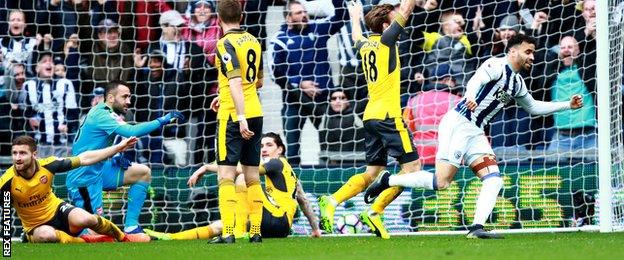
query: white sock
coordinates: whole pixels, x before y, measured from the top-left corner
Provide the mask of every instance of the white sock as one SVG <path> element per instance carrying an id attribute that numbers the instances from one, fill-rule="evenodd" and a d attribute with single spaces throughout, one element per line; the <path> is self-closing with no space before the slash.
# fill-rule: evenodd
<path id="1" fill-rule="evenodd" d="M 492 212 L 497 200 L 498 194 L 501 189 L 503 185 L 503 181 L 499 173 L 492 173 L 484 177 L 487 177 L 482 181 L 482 185 L 480 193 L 478 199 L 476 203 L 476 209 L 474 218 L 473 225 L 478 224 L 483 225 Z M 493 176 L 489 176 L 493 174 Z"/>
<path id="2" fill-rule="evenodd" d="M 389 178 L 389 186 L 397 186 L 413 188 L 423 188 L 429 190 L 434 190 L 434 174 L 427 171 L 422 170 L 417 172 L 395 175 L 391 175 Z"/>
<path id="3" fill-rule="evenodd" d="M 124 228 L 124 232 L 127 233 L 131 232 L 139 227 L 136 225 L 134 226 L 129 226 Z"/>

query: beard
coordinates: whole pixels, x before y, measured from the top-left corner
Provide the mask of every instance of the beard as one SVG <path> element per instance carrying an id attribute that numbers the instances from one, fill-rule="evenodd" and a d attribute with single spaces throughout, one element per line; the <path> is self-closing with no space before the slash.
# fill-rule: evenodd
<path id="1" fill-rule="evenodd" d="M 296 31 L 303 31 L 307 26 L 307 24 L 302 22 L 302 23 L 293 24 L 292 27 L 293 30 Z"/>
<path id="2" fill-rule="evenodd" d="M 32 168 L 33 164 L 36 159 L 34 156 L 30 158 L 30 163 L 23 162 L 20 166 L 22 168 L 19 168 L 17 164 L 14 163 L 13 166 L 16 171 L 16 173 L 20 175 L 21 176 L 25 176 L 26 172 L 27 174 L 28 169 Z"/>
<path id="3" fill-rule="evenodd" d="M 119 115 L 124 116 L 125 116 L 127 110 L 125 110 L 123 106 L 117 105 L 113 105 L 113 111 Z"/>

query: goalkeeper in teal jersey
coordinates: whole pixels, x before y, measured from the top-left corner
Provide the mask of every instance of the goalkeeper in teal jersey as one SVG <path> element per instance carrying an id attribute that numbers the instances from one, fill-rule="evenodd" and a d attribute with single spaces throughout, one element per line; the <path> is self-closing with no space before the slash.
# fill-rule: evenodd
<path id="1" fill-rule="evenodd" d="M 92 213 L 101 215 L 103 213 L 102 190 L 114 190 L 123 185 L 131 185 L 128 194 L 128 203 L 125 220 L 125 233 L 143 233 L 138 222 L 140 211 L 144 202 L 151 179 L 151 170 L 145 165 L 130 162 L 122 156 L 118 155 L 108 160 L 86 167 L 81 167 L 68 172 L 66 182 L 68 189 L 69 197 L 73 204 Z M 174 111 L 152 121 L 133 125 L 125 123 L 124 118 L 130 104 L 131 93 L 126 83 L 115 81 L 108 84 L 105 91 L 105 101 L 90 109 L 75 138 L 72 150 L 74 156 L 85 151 L 100 149 L 112 145 L 116 136 L 128 137 L 135 136 L 139 137 L 147 134 L 177 120 L 181 121 L 185 118 L 180 112 Z"/>

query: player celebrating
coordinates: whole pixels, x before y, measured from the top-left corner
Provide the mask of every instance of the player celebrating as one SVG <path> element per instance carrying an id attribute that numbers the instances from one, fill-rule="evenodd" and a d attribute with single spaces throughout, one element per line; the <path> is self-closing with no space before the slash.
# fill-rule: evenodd
<path id="1" fill-rule="evenodd" d="M 364 128 L 367 133 L 366 138 L 366 153 L 367 167 L 365 173 L 354 175 L 337 191 L 331 196 L 324 196 L 320 198 L 319 203 L 321 218 L 321 228 L 330 234 L 333 230 L 334 211 L 337 205 L 359 193 L 368 186 L 375 177 L 386 168 L 388 155 L 395 157 L 401 165 L 403 172 L 415 172 L 420 170 L 420 164 L 418 156 L 402 118 L 402 113 L 400 103 L 400 66 L 397 43 L 398 38 L 404 26 L 416 3 L 416 0 L 402 0 L 399 9 L 395 12 L 395 7 L 389 4 L 375 6 L 365 17 L 365 23 L 373 33 L 368 39 L 363 37 L 360 25 L 361 5 L 356 4 L 354 9 L 352 2 L 350 8 L 352 27 L 352 37 L 361 57 L 365 76 L 368 86 L 369 100 L 364 113 Z M 389 236 L 383 225 L 380 215 L 383 210 L 403 189 L 396 188 L 387 192 L 377 207 L 373 207 L 359 216 L 374 232 L 386 240 Z"/>
<path id="2" fill-rule="evenodd" d="M 149 237 L 143 234 L 126 235 L 110 221 L 97 215 L 90 214 L 84 210 L 73 206 L 60 199 L 53 193 L 52 188 L 54 174 L 67 171 L 85 165 L 92 165 L 132 147 L 138 140 L 134 137 L 129 138 L 116 145 L 104 149 L 84 152 L 75 157 L 63 158 L 50 157 L 42 159 L 37 159 L 37 150 L 36 141 L 30 136 L 21 136 L 14 139 L 12 143 L 12 158 L 13 164 L 0 178 L 0 186 L 2 191 L 10 191 L 12 202 L 21 221 L 28 241 L 36 243 L 50 242 L 57 243 L 112 242 L 113 238 L 119 241 L 142 242 L 149 242 Z M 87 235 L 76 237 L 85 227 L 103 235 L 95 236 Z"/>
<path id="3" fill-rule="evenodd" d="M 506 57 L 488 59 L 476 72 L 468 82 L 465 97 L 454 109 L 449 111 L 443 118 L 439 126 L 438 141 L 439 145 L 436 157 L 435 175 L 425 171 L 393 176 L 386 174 L 381 175 L 366 191 L 365 197 L 373 198 L 388 187 L 395 186 L 441 190 L 445 189 L 449 186 L 462 162 L 469 166 L 472 170 L 482 181 L 482 186 L 477 202 L 473 223 L 469 228 L 468 238 L 501 238 L 501 236 L 485 231 L 482 227 L 494 208 L 498 194 L 503 185 L 503 181 L 492 149 L 483 130 L 490 120 L 507 104 L 513 99 L 529 113 L 537 115 L 543 115 L 569 109 L 577 109 L 583 106 L 581 95 L 574 95 L 569 102 L 548 102 L 536 101 L 529 93 L 520 72 L 531 68 L 534 58 L 534 53 L 536 45 L 535 40 L 529 36 L 520 34 L 510 39 L 508 43 L 508 51 Z"/>
<path id="4" fill-rule="evenodd" d="M 315 216 L 306 197 L 300 182 L 296 178 L 291 166 L 283 156 L 285 152 L 285 147 L 279 135 L 275 133 L 267 133 L 262 138 L 261 152 L 264 163 L 259 166 L 260 173 L 266 175 L 266 194 L 262 195 L 263 207 L 263 215 L 261 227 L 261 236 L 267 238 L 283 238 L 289 235 L 295 213 L 298 205 L 310 223 L 313 237 L 320 237 L 320 230 Z M 147 234 L 162 240 L 176 240 L 209 239 L 221 233 L 223 225 L 221 221 L 216 221 L 207 226 L 199 227 L 194 229 L 171 234 L 146 230 Z M 189 187 L 194 186 L 203 176 L 208 171 L 213 172 L 217 170 L 217 166 L 213 164 L 206 164 L 192 174 L 188 182 Z M 236 210 L 236 228 L 247 229 L 246 215 Z M 238 175 L 236 181 L 237 191 L 246 189 L 243 181 L 239 186 L 239 179 L 244 176 Z M 237 200 L 237 206 L 246 207 L 246 196 L 241 196 L 242 200 Z"/>
<path id="5" fill-rule="evenodd" d="M 257 88 L 261 87 L 263 74 L 262 70 L 261 45 L 255 37 L 240 28 L 242 9 L 239 0 L 223 0 L 218 3 L 218 13 L 220 20 L 220 26 L 225 34 L 217 43 L 217 55 L 216 66 L 220 72 L 218 76 L 219 85 L 218 92 L 220 97 L 212 102 L 219 102 L 217 117 L 217 145 L 216 149 L 218 169 L 219 203 L 219 209 L 223 223 L 223 231 L 216 243 L 235 243 L 234 231 L 236 198 L 234 179 L 236 175 L 236 167 L 240 161 L 248 192 L 250 231 L 250 242 L 262 242 L 261 235 L 262 209 L 262 189 L 260 185 L 258 167 L 260 160 L 260 135 L 262 131 L 262 110 L 257 92 Z"/>
<path id="6" fill-rule="evenodd" d="M 99 215 L 103 213 L 102 190 L 114 190 L 121 186 L 131 184 L 128 194 L 128 204 L 124 230 L 128 233 L 143 233 L 138 221 L 140 212 L 146 196 L 148 187 L 151 180 L 151 171 L 147 166 L 129 162 L 120 155 L 112 159 L 89 166 L 75 169 L 69 172 L 66 181 L 69 197 L 73 204 L 88 211 Z M 178 112 L 171 112 L 155 120 L 135 125 L 125 124 L 123 117 L 127 112 L 130 101 L 131 94 L 127 84 L 119 81 L 113 81 L 106 86 L 105 93 L 105 101 L 90 109 L 76 136 L 72 150 L 73 155 L 110 146 L 117 135 L 124 137 L 137 136 L 143 136 L 165 125 L 177 120 L 184 120 L 184 116 Z"/>

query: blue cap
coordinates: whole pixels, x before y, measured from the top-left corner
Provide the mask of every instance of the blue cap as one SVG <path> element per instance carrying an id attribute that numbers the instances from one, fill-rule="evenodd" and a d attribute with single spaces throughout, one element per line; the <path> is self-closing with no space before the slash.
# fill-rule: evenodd
<path id="1" fill-rule="evenodd" d="M 436 79 L 442 79 L 446 77 L 450 77 L 452 76 L 450 66 L 444 62 L 436 67 L 432 74 L 432 77 Z"/>
<path id="2" fill-rule="evenodd" d="M 215 4 L 212 1 L 206 0 L 197 0 L 193 3 L 193 7 L 195 7 L 199 4 L 207 4 L 214 12 L 215 8 Z"/>
<path id="3" fill-rule="evenodd" d="M 102 87 L 96 87 L 93 91 L 93 95 L 96 96 L 103 96 L 105 93 L 105 89 Z"/>

